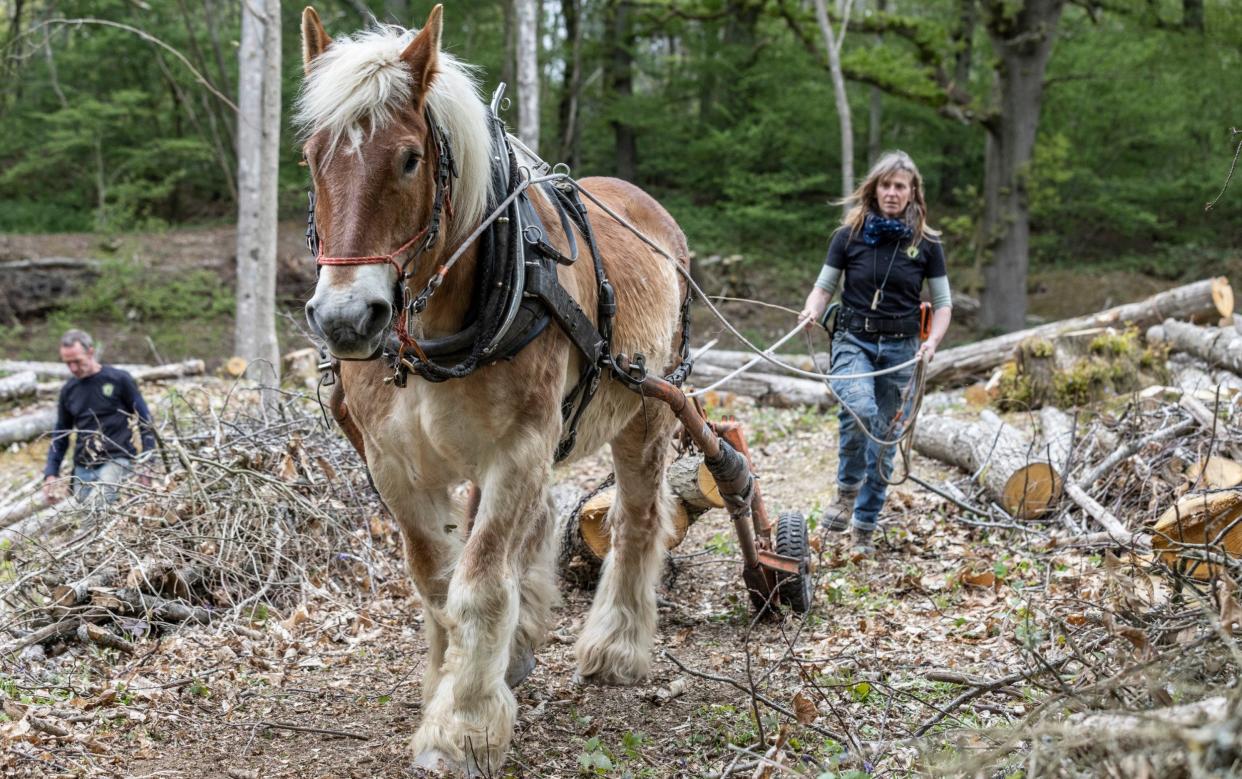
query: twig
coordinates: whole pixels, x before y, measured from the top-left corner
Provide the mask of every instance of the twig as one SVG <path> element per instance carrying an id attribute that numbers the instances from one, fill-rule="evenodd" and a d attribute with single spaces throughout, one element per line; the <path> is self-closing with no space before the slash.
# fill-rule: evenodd
<path id="1" fill-rule="evenodd" d="M 671 653 L 666 650 L 663 654 L 684 672 L 696 677 L 711 681 L 725 683 L 765 704 L 765 705 L 792 720 L 797 721 L 796 715 L 791 711 L 754 690 L 748 688 L 732 678 L 709 674 L 689 668 Z M 843 736 L 816 725 L 811 724 L 802 726 L 840 742 L 848 740 Z"/>

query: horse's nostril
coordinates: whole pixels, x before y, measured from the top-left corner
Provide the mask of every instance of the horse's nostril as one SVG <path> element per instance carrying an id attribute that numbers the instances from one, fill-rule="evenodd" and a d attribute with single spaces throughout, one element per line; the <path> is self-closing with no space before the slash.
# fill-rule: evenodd
<path id="1" fill-rule="evenodd" d="M 388 303 L 380 301 L 370 303 L 368 307 L 367 330 L 369 332 L 384 326 L 387 322 L 389 318 L 391 309 Z"/>

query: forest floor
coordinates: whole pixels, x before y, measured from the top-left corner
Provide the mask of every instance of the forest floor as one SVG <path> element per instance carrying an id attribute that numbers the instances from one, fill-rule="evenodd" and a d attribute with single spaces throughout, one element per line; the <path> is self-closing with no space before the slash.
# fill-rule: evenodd
<path id="1" fill-rule="evenodd" d="M 741 560 L 731 523 L 723 510 L 706 513 L 671 554 L 660 591 L 659 626 L 649 678 L 628 689 L 576 685 L 572 647 L 593 594 L 567 585 L 534 673 L 516 690 L 519 717 L 507 763 L 491 772 L 495 777 L 938 776 L 1185 776 L 1183 759 L 1169 772 L 1162 749 L 1136 750 L 1114 733 L 1084 741 L 1082 713 L 1111 708 L 1140 711 L 1191 701 L 1236 686 L 1236 646 L 1209 603 L 1172 590 L 1144 561 L 1049 544 L 1050 527 L 1039 524 L 981 527 L 959 508 L 910 482 L 892 489 L 875 558 L 851 559 L 845 534 L 826 533 L 817 522 L 835 484 L 837 422 L 831 411 L 762 408 L 740 398 L 714 413 L 733 413 L 743 422 L 769 509 L 806 511 L 812 527 L 814 605 L 808 614 L 756 622 L 740 577 Z M 369 562 L 315 571 L 297 599 L 259 608 L 223 610 L 211 624 L 168 626 L 132 619 L 113 626 L 134 641 L 133 653 L 69 640 L 0 658 L 0 771 L 12 776 L 244 777 L 410 777 L 408 743 L 420 719 L 426 651 L 419 600 L 403 570 L 399 533 L 363 480 L 355 459 L 348 489 L 328 492 L 296 477 L 290 487 L 340 510 L 351 540 L 365 542 Z M 1032 312 L 1050 319 L 1141 297 L 1170 284 L 1125 273 L 1108 283 L 1083 284 L 1081 276 L 1052 270 L 1033 279 Z M 56 543 L 77 543 L 90 529 L 74 525 L 60 536 L 0 553 L 0 595 L 61 583 L 48 571 L 65 564 Z M 231 229 L 127 243 L 142 262 L 151 262 L 159 241 L 173 241 L 184 263 L 226 267 L 231 260 Z M 151 503 L 161 500 L 159 483 L 153 492 L 132 494 L 112 526 L 121 536 L 96 539 L 109 555 L 135 555 L 125 544 L 150 544 Z M 157 411 L 194 396 L 218 411 L 233 385 L 210 378 L 172 384 L 149 398 Z M 98 245 L 83 238 L 58 237 L 36 247 L 10 235 L 0 256 L 91 256 Z M 0 489 L 28 481 L 41 466 L 45 442 L 0 452 Z M 609 473 L 607 458 L 598 454 L 555 473 L 556 483 L 590 491 Z M 113 361 L 151 361 L 142 323 L 121 326 Z M 747 332 L 761 338 L 784 331 L 784 317 L 733 304 Z M 916 454 L 912 471 L 930 482 L 967 478 Z M 56 334 L 28 327 L 10 334 L 13 343 L 54 348 Z M 282 264 L 305 262 L 294 224 L 282 231 Z M 1134 627 L 1121 616 L 1171 611 L 1181 618 Z M 792 284 L 771 296 L 796 309 L 801 297 Z M 201 351 L 184 355 L 219 360 L 228 355 L 200 340 Z M 9 626 L 23 615 L 0 603 L 0 622 Z M 696 343 L 718 334 L 705 319 Z M 291 288 L 304 283 L 303 268 L 285 279 Z M 962 403 L 947 413 L 975 414 Z M 312 394 L 300 406 L 313 416 Z M 304 345 L 291 335 L 285 351 Z"/>
<path id="2" fill-rule="evenodd" d="M 660 591 L 659 626 L 650 676 L 631 688 L 576 685 L 572 647 L 592 594 L 567 586 L 535 671 L 516 691 L 520 713 L 508 762 L 490 774 L 497 777 L 703 777 L 739 775 L 834 777 L 958 775 L 1035 776 L 1029 717 L 1043 710 L 1038 723 L 1044 742 L 1073 737 L 1066 717 L 1087 705 L 1039 676 L 1073 640 L 1093 642 L 1077 676 L 1114 687 L 1116 707 L 1138 710 L 1193 699 L 1237 672 L 1222 644 L 1206 663 L 1197 653 L 1212 630 L 1206 622 L 1138 641 L 1117 626 L 1101 634 L 1084 616 L 1090 609 L 1155 608 L 1172 598 L 1168 585 L 1136 563 L 1048 545 L 1043 525 L 980 529 L 953 505 L 908 483 L 892 489 L 876 556 L 851 560 L 845 535 L 825 533 L 816 520 L 832 495 L 836 419 L 819 411 L 758 408 L 740 399 L 715 413 L 737 414 L 745 426 L 769 509 L 802 511 L 811 516 L 815 605 L 807 615 L 756 621 L 741 581 L 737 540 L 723 510 L 706 513 L 672 553 Z M 402 569 L 398 532 L 359 477 L 355 461 L 352 486 L 327 491 L 295 478 L 298 491 L 336 505 L 373 556 L 365 565 L 312 572 L 295 603 L 221 613 L 210 625 L 161 628 L 145 621 L 119 620 L 113 629 L 135 640 L 132 653 L 70 641 L 27 650 L 0 670 L 0 697 L 8 701 L 0 721 L 0 766 L 12 776 L 239 777 L 410 777 L 408 741 L 420 719 L 426 650 L 418 599 Z M 172 505 L 158 482 L 152 493 L 132 495 L 101 547 L 141 568 L 150 552 L 151 505 Z M 39 575 L 50 589 L 59 546 L 45 537 L 38 547 L 9 549 L 0 589 Z M 606 476 L 610 465 L 601 455 L 556 472 L 557 483 L 588 491 Z M 10 483 L 43 452 L 37 444 L 0 456 L 0 473 Z M 201 394 L 216 409 L 229 385 L 210 379 L 171 395 Z M 933 482 L 952 476 L 942 465 L 916 456 L 913 472 Z M 55 736 L 37 727 L 56 716 L 66 730 Z M 180 542 L 192 547 L 208 532 L 188 530 Z M 761 775 L 763 754 L 784 767 Z M 90 531 L 74 525 L 60 538 L 79 539 Z M 166 477 L 164 490 L 176 490 L 177 477 Z M 182 428 L 186 441 L 203 437 Z"/>

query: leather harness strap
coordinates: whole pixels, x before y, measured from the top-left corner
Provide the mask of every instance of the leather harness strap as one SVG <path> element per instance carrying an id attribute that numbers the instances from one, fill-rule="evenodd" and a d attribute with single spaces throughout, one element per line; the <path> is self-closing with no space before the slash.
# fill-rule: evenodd
<path id="1" fill-rule="evenodd" d="M 488 364 L 514 357 L 554 320 L 582 356 L 582 366 L 577 383 L 561 402 L 563 433 L 554 457 L 559 463 L 574 447 L 578 425 L 606 370 L 624 381 L 635 378 L 619 370 L 613 361 L 612 342 L 613 323 L 617 310 L 615 293 L 608 279 L 585 205 L 572 182 L 562 187 L 546 181 L 540 188 L 558 217 L 569 248 L 568 256 L 547 241 L 547 231 L 532 202 L 530 190 L 524 190 L 480 236 L 474 298 L 466 318 L 469 324 L 453 336 L 414 339 L 407 331 L 406 319 L 419 312 L 438 286 L 435 279 L 412 301 L 406 289 L 410 265 L 439 239 L 442 214 L 452 215 L 451 183 L 458 175 L 449 140 L 428 114 L 428 121 L 438 152 L 435 195 L 430 223 L 390 255 L 359 257 L 324 257 L 314 220 L 315 198 L 311 191 L 306 233 L 307 245 L 319 265 L 393 264 L 397 271 L 395 322 L 382 353 L 394 368 L 393 383 L 403 387 L 410 371 L 433 383 L 463 377 Z M 598 292 L 596 324 L 559 282 L 557 265 L 572 265 L 580 256 L 577 232 L 591 253 Z M 519 175 L 516 157 L 499 118 L 493 115 L 491 128 L 493 144 L 492 193 L 512 192 Z M 680 364 L 669 379 L 679 386 L 689 373 L 689 295 L 682 302 L 682 337 Z M 333 412 L 357 447 L 356 431 L 338 388 L 333 397 Z M 397 258 L 416 245 L 416 250 L 401 264 Z M 331 359 L 330 370 L 336 373 L 340 365 Z M 493 211 L 504 201 L 493 201 Z"/>

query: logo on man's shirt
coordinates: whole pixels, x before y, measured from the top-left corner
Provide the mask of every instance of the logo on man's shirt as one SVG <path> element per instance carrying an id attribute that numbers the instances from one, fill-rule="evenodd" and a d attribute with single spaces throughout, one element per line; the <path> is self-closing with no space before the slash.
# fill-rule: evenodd
<path id="1" fill-rule="evenodd" d="M 102 385 L 102 392 L 105 397 L 112 397 L 114 393 L 115 387 L 114 383 L 106 383 Z"/>

